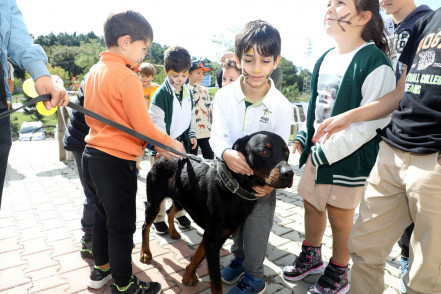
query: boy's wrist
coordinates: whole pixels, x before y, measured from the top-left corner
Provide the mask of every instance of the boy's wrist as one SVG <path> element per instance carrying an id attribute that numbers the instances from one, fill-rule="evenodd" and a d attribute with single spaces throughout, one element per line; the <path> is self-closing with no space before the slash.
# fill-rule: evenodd
<path id="1" fill-rule="evenodd" d="M 227 150 L 231 150 L 231 148 L 227 148 L 223 150 L 221 154 L 221 159 L 224 160 L 224 154 Z"/>

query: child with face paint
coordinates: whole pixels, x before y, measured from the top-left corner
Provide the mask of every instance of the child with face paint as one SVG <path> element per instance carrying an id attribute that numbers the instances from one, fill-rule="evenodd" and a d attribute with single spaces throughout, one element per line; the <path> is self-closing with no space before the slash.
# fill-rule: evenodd
<path id="1" fill-rule="evenodd" d="M 266 131 L 277 133 L 288 143 L 290 131 L 291 111 L 291 106 L 289 102 L 275 87 L 273 82 L 269 77 L 280 61 L 281 41 L 279 32 L 269 24 L 259 19 L 248 23 L 236 36 L 235 43 L 235 55 L 237 66 L 242 70 L 242 74 L 237 81 L 221 89 L 217 92 L 214 100 L 212 129 L 210 143 L 216 156 L 224 160 L 232 171 L 245 175 L 249 175 L 253 173 L 242 153 L 231 149 L 234 142 L 240 138 L 258 131 Z M 240 293 L 264 293 L 266 288 L 263 264 L 274 217 L 276 198 L 276 192 L 271 186 L 254 186 L 255 195 L 259 196 L 253 210 L 244 223 L 233 235 L 234 244 L 231 249 L 235 257 L 222 272 L 222 278 L 225 284 L 234 284 L 243 276 L 242 281 L 230 290 L 229 294 Z"/>
<path id="2" fill-rule="evenodd" d="M 164 69 L 167 76 L 164 82 L 155 92 L 150 104 L 149 113 L 155 126 L 175 139 L 183 143 L 187 153 L 192 149 L 196 148 L 197 144 L 196 134 L 193 125 L 194 110 L 191 92 L 186 84 L 191 63 L 191 57 L 187 50 L 179 46 L 175 46 L 167 49 L 164 54 Z M 169 228 L 165 222 L 166 207 L 165 199 L 161 204 L 159 213 L 155 220 L 154 224 L 157 234 L 166 234 Z M 186 212 L 182 210 L 175 215 L 179 228 L 187 229 L 191 226 L 191 222 L 186 216 Z M 150 160 L 152 166 L 156 160 L 155 153 L 151 153 Z"/>
<path id="3" fill-rule="evenodd" d="M 293 151 L 301 154 L 299 167 L 306 165 L 298 186 L 298 194 L 304 199 L 305 217 L 305 238 L 302 245 L 302 250 L 292 265 L 283 267 L 284 280 L 298 281 L 310 274 L 324 273 L 314 285 L 310 287 L 308 293 L 348 293 L 350 286 L 348 280 L 348 264 L 350 257 L 348 247 L 349 234 L 352 228 L 354 211 L 360 202 L 364 189 L 365 182 L 376 160 L 379 140 L 375 130 L 386 126 L 390 120 L 389 116 L 351 126 L 346 131 L 334 135 L 325 142 L 312 143 L 312 137 L 320 122 L 327 118 L 361 106 L 375 100 L 392 91 L 395 86 L 395 75 L 386 54 L 389 50 L 387 40 L 383 30 L 384 26 L 378 0 L 329 0 L 324 18 L 325 32 L 335 40 L 335 46 L 320 57 L 315 66 L 311 80 L 311 92 L 306 124 L 299 132 L 295 139 Z M 326 268 L 322 258 L 321 244 L 327 221 L 327 215 L 331 225 L 333 242 L 332 256 Z"/>

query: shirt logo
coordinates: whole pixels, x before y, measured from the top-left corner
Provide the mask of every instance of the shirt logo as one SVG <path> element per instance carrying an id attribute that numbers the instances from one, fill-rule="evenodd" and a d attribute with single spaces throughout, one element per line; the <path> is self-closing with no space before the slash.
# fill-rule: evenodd
<path id="1" fill-rule="evenodd" d="M 268 123 L 269 121 L 269 116 L 268 118 L 269 114 L 273 113 L 270 111 L 268 110 L 270 109 L 264 109 L 264 111 L 263 109 L 264 113 L 262 117 L 260 118 L 260 122 L 264 123 Z"/>

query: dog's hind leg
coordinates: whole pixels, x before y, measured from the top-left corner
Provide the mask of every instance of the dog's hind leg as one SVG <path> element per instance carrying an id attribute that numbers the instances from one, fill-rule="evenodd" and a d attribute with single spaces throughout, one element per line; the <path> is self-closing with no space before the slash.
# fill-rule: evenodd
<path id="1" fill-rule="evenodd" d="M 198 280 L 198 278 L 196 274 L 196 270 L 200 263 L 201 263 L 205 256 L 205 254 L 204 239 L 203 238 L 197 249 L 194 255 L 192 256 L 190 264 L 186 267 L 184 275 L 182 281 L 184 285 L 189 286 L 193 286 L 197 284 Z"/>
<path id="2" fill-rule="evenodd" d="M 174 218 L 176 214 L 179 210 L 177 209 L 175 204 L 173 200 L 172 205 L 167 212 L 168 216 L 169 232 L 169 234 L 172 239 L 176 239 L 176 240 L 181 238 L 180 234 L 177 231 L 174 224 Z"/>
<path id="3" fill-rule="evenodd" d="M 161 186 L 156 179 L 156 177 L 150 173 L 149 173 L 147 177 L 147 202 L 145 202 L 145 221 L 143 225 L 142 232 L 142 244 L 140 254 L 140 261 L 143 263 L 150 263 L 152 259 L 152 254 L 150 250 L 149 241 L 149 235 L 151 226 L 157 215 L 159 211 L 160 204 L 164 198 L 165 193 L 162 191 Z"/>

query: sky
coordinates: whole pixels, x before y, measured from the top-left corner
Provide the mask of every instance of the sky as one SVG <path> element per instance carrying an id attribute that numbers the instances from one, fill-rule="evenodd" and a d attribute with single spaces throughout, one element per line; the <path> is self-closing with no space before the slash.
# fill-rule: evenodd
<path id="1" fill-rule="evenodd" d="M 17 4 L 22 13 L 29 32 L 35 37 L 52 33 L 70 33 L 85 34 L 91 31 L 98 35 L 103 36 L 103 25 L 106 18 L 112 13 L 123 11 L 128 9 L 137 11 L 144 15 L 151 25 L 154 32 L 154 42 L 168 46 L 179 45 L 187 49 L 191 55 L 197 58 L 207 58 L 213 61 L 218 61 L 226 48 L 215 44 L 213 40 L 225 40 L 231 44 L 237 31 L 245 24 L 252 20 L 261 19 L 268 22 L 279 30 L 282 41 L 282 56 L 292 61 L 297 66 L 304 67 L 311 70 L 316 60 L 324 51 L 333 46 L 332 40 L 323 31 L 323 18 L 326 7 L 327 0 L 311 0 L 307 1 L 291 0 L 226 0 L 222 1 L 184 0 L 78 0 L 71 1 L 60 0 L 17 0 Z M 417 5 L 426 4 L 435 9 L 441 6 L 441 0 L 414 0 Z"/>

